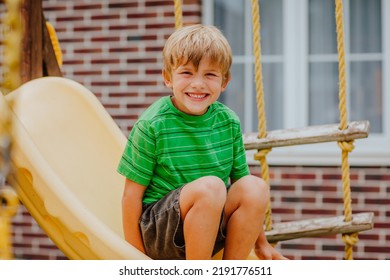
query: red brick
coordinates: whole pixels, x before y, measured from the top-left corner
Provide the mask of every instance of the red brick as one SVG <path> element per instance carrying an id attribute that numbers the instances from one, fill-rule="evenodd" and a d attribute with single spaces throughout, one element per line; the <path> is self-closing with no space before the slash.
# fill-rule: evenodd
<path id="1" fill-rule="evenodd" d="M 128 104 L 127 103 L 126 108 L 130 109 L 143 108 L 145 109 L 149 107 L 152 104 Z"/>
<path id="2" fill-rule="evenodd" d="M 58 22 L 70 22 L 83 21 L 84 18 L 81 16 L 68 16 L 64 17 L 57 17 L 56 20 Z"/>
<path id="3" fill-rule="evenodd" d="M 127 59 L 127 63 L 133 63 L 137 64 L 142 63 L 156 63 L 157 61 L 157 59 L 155 58 L 130 58 L 132 59 Z"/>
<path id="4" fill-rule="evenodd" d="M 321 184 L 320 186 L 316 185 L 318 186 L 314 185 L 302 186 L 303 191 L 324 192 L 338 192 L 336 191 L 340 188 L 336 187 L 338 186 L 332 185 Z"/>
<path id="5" fill-rule="evenodd" d="M 32 244 L 31 244 L 27 242 L 13 242 L 12 246 L 13 246 L 14 249 L 25 249 L 32 248 Z"/>
<path id="6" fill-rule="evenodd" d="M 312 209 L 304 208 L 306 209 L 302 209 L 302 214 L 305 215 L 316 215 L 314 216 L 319 217 L 323 216 L 323 217 L 331 215 L 333 216 L 338 215 L 338 214 L 337 210 L 331 209 Z"/>
<path id="7" fill-rule="evenodd" d="M 90 83 L 92 84 L 90 85 L 95 86 L 119 86 L 120 84 L 120 82 L 114 81 L 95 81 Z"/>
<path id="8" fill-rule="evenodd" d="M 114 98 L 118 97 L 122 98 L 127 97 L 134 97 L 138 96 L 138 93 L 132 92 L 110 92 L 109 95 L 109 97 L 116 97 Z"/>
<path id="9" fill-rule="evenodd" d="M 102 14 L 100 15 L 95 15 L 91 16 L 91 20 L 105 20 L 103 21 L 110 20 L 118 20 L 120 19 L 120 15 L 118 14 Z"/>
<path id="10" fill-rule="evenodd" d="M 335 244 L 333 245 L 324 245 L 322 246 L 322 250 L 327 251 L 344 251 L 345 246 L 343 245 L 339 245 Z M 356 250 L 356 248 L 353 249 Z"/>
<path id="11" fill-rule="evenodd" d="M 154 19 L 158 17 L 157 13 L 129 13 L 127 16 L 128 19 L 134 19 L 145 18 Z"/>
<path id="12" fill-rule="evenodd" d="M 94 64 L 119 64 L 120 62 L 120 60 L 118 59 L 95 59 L 91 60 L 91 63 Z"/>
<path id="13" fill-rule="evenodd" d="M 102 71 L 100 70 L 88 70 L 90 71 L 84 70 L 86 71 L 73 71 L 74 75 L 81 76 L 88 76 L 101 75 L 102 73 Z"/>
<path id="14" fill-rule="evenodd" d="M 131 2 L 129 1 L 125 3 L 109 3 L 108 6 L 109 9 L 117 9 L 130 8 L 134 8 L 138 7 L 139 3 L 135 1 Z"/>
<path id="15" fill-rule="evenodd" d="M 151 75 L 161 75 L 162 71 L 162 69 L 147 69 L 145 72 L 146 74 Z"/>
<path id="16" fill-rule="evenodd" d="M 341 180 L 342 177 L 341 174 L 324 174 L 322 177 L 323 180 Z"/>
<path id="17" fill-rule="evenodd" d="M 282 179 L 306 179 L 304 180 L 311 179 L 315 179 L 316 177 L 316 175 L 315 174 L 305 173 L 285 173 L 283 174 L 282 175 Z"/>
<path id="18" fill-rule="evenodd" d="M 293 191 L 295 190 L 295 186 L 294 185 L 286 184 L 272 184 L 271 187 L 270 186 L 272 192 L 275 191 Z"/>
<path id="19" fill-rule="evenodd" d="M 272 213 L 275 214 L 296 214 L 296 210 L 292 208 L 272 208 Z"/>
<path id="20" fill-rule="evenodd" d="M 54 6 L 49 6 L 43 5 L 43 7 L 42 7 L 44 12 L 54 12 L 58 13 L 61 12 L 65 12 L 67 8 L 65 5 L 58 4 Z M 3 2 L 2 0 L 1 2 Z"/>
<path id="21" fill-rule="evenodd" d="M 390 253 L 390 247 L 380 246 L 365 246 L 364 248 L 365 252 L 380 253 Z"/>
<path id="22" fill-rule="evenodd" d="M 138 24 L 126 24 L 124 25 L 110 25 L 109 28 L 110 31 L 117 30 L 132 30 L 137 29 L 139 28 Z"/>
<path id="23" fill-rule="evenodd" d="M 123 115 L 114 115 L 116 114 L 112 115 L 112 116 L 114 119 L 123 120 L 129 120 L 133 119 L 135 120 L 139 117 L 136 115 L 127 115 L 129 114 Z"/>
<path id="24" fill-rule="evenodd" d="M 100 48 L 84 48 L 82 49 L 76 49 L 72 52 L 79 54 L 87 54 L 98 53 L 102 53 L 102 49 Z"/>
<path id="25" fill-rule="evenodd" d="M 122 70 L 114 69 L 116 70 L 111 70 L 109 71 L 109 75 L 134 75 L 138 74 L 138 70 L 136 69 L 130 69 Z"/>
<path id="26" fill-rule="evenodd" d="M 131 86 L 154 86 L 158 83 L 155 81 L 130 81 L 126 83 L 128 84 L 126 85 Z"/>
<path id="27" fill-rule="evenodd" d="M 145 2 L 145 6 L 148 7 L 154 7 L 159 6 L 157 7 L 163 6 L 167 6 L 172 7 L 172 1 L 152 1 L 148 0 Z"/>
<path id="28" fill-rule="evenodd" d="M 359 240 L 366 240 L 379 241 L 380 239 L 378 235 L 376 234 L 370 234 L 364 233 L 360 233 L 359 236 Z"/>
<path id="29" fill-rule="evenodd" d="M 118 42 L 120 41 L 120 37 L 118 36 L 103 36 L 101 37 L 95 37 L 91 38 L 91 41 L 94 42 Z"/>
<path id="30" fill-rule="evenodd" d="M 128 36 L 127 39 L 129 41 L 153 41 L 157 39 L 157 36 L 155 35 L 136 35 L 132 36 Z"/>
<path id="31" fill-rule="evenodd" d="M 367 174 L 365 177 L 366 180 L 371 180 L 386 181 L 390 181 L 390 174 Z"/>
<path id="32" fill-rule="evenodd" d="M 81 32 L 98 31 L 102 31 L 102 27 L 100 26 L 77 26 L 73 28 L 74 32 Z"/>
<path id="33" fill-rule="evenodd" d="M 292 203 L 290 202 L 297 203 L 315 203 L 315 198 L 311 197 L 283 197 L 282 200 L 282 202 L 287 202 Z"/>
<path id="34" fill-rule="evenodd" d="M 82 5 L 78 4 L 75 3 L 73 7 L 74 10 L 88 10 L 86 11 L 101 9 L 102 7 L 102 5 L 98 3 L 90 4 L 86 4 Z"/>
<path id="35" fill-rule="evenodd" d="M 281 248 L 284 249 L 303 250 L 313 250 L 315 249 L 315 245 L 311 244 L 284 244 L 286 245 L 281 245 Z"/>
<path id="36" fill-rule="evenodd" d="M 45 238 L 46 236 L 46 234 L 42 231 L 38 231 L 40 232 L 25 232 L 22 234 L 23 238 L 29 238 L 29 239 L 33 238 L 37 238 L 37 239 L 41 238 Z"/>
<path id="37" fill-rule="evenodd" d="M 36 254 L 38 253 L 34 253 L 30 252 L 29 253 L 25 253 L 16 257 L 28 260 L 50 260 L 50 256 L 47 253 L 43 252 Z"/>
<path id="38" fill-rule="evenodd" d="M 389 224 L 390 220 L 388 223 L 375 221 L 374 227 L 377 229 L 390 229 L 390 222 Z"/>
<path id="39" fill-rule="evenodd" d="M 322 201 L 323 203 L 338 204 L 342 205 L 343 203 L 343 198 L 336 198 L 336 197 L 334 198 L 326 197 L 322 199 Z"/>
<path id="40" fill-rule="evenodd" d="M 13 221 L 12 224 L 13 227 L 30 227 L 32 226 L 31 219 L 24 219 L 23 221 L 19 222 Z"/>
<path id="41" fill-rule="evenodd" d="M 380 191 L 380 187 L 371 185 L 357 186 L 351 185 L 351 191 L 355 193 L 379 193 Z"/>
<path id="42" fill-rule="evenodd" d="M 366 198 L 365 201 L 366 204 L 384 205 L 390 205 L 390 198 L 385 199 L 387 198 L 380 199 L 382 198 L 372 199 Z"/>
<path id="43" fill-rule="evenodd" d="M 154 29 L 167 28 L 171 28 L 175 27 L 175 23 L 165 23 L 163 24 L 157 23 L 153 24 L 146 24 L 145 27 L 147 29 Z"/>
<path id="44" fill-rule="evenodd" d="M 154 47 L 146 47 L 145 50 L 147 52 L 158 52 L 160 54 L 162 52 L 163 48 L 163 46 L 156 46 Z"/>
<path id="45" fill-rule="evenodd" d="M 162 92 L 147 92 L 145 95 L 146 97 L 150 97 L 159 98 L 167 95 L 166 93 Z"/>
<path id="46" fill-rule="evenodd" d="M 123 52 L 127 53 L 131 52 L 135 52 L 139 51 L 139 48 L 137 47 L 111 47 L 110 49 L 109 47 L 109 52 L 112 53 Z"/>
<path id="47" fill-rule="evenodd" d="M 74 37 L 70 38 L 61 38 L 61 44 L 70 43 L 80 43 L 84 42 L 84 38 L 79 38 Z"/>

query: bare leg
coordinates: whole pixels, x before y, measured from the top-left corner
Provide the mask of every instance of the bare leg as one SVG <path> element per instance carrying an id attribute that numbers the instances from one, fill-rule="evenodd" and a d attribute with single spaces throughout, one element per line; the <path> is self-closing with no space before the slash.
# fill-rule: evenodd
<path id="1" fill-rule="evenodd" d="M 214 246 L 219 227 L 221 215 L 226 199 L 227 192 L 224 182 L 215 176 L 207 176 L 196 180 L 184 186 L 180 195 L 180 206 L 181 216 L 184 226 L 184 235 L 186 247 L 186 259 L 211 259 Z"/>
<path id="2" fill-rule="evenodd" d="M 226 205 L 225 204 L 226 232 L 227 236 L 226 239 L 223 259 L 247 259 L 255 243 L 263 229 L 263 225 L 266 207 L 269 197 L 269 191 L 268 187 L 263 180 L 255 176 L 248 175 L 233 183 L 228 193 Z"/>

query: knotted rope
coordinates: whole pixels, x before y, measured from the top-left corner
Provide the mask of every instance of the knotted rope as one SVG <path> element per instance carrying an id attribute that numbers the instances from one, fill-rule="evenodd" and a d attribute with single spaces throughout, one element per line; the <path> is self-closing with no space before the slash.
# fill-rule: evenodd
<path id="1" fill-rule="evenodd" d="M 335 7 L 336 26 L 337 36 L 338 63 L 339 75 L 339 94 L 340 130 L 344 130 L 348 127 L 348 123 L 346 83 L 346 67 L 345 56 L 344 37 L 343 14 L 343 5 L 342 0 L 335 0 Z M 342 178 L 343 186 L 344 208 L 344 218 L 346 222 L 352 221 L 351 191 L 350 188 L 350 173 L 348 157 L 349 153 L 354 149 L 353 140 L 348 142 L 337 142 L 342 152 Z M 345 258 L 349 260 L 353 259 L 353 247 L 358 241 L 358 236 L 357 232 L 352 234 L 343 234 L 342 238 L 345 244 Z"/>
<path id="2" fill-rule="evenodd" d="M 255 65 L 255 83 L 256 95 L 258 118 L 258 137 L 262 138 L 266 137 L 267 130 L 264 101 L 264 93 L 262 72 L 261 57 L 261 47 L 260 24 L 260 13 L 259 4 L 257 0 L 252 0 L 252 27 L 253 49 Z M 261 172 L 263 180 L 270 186 L 269 173 L 269 168 L 266 156 L 272 149 L 263 149 L 265 150 L 260 150 L 255 154 L 254 158 L 260 162 L 261 168 Z M 271 204 L 269 200 L 267 207 L 265 218 L 265 230 L 268 231 L 272 229 L 272 217 Z"/>

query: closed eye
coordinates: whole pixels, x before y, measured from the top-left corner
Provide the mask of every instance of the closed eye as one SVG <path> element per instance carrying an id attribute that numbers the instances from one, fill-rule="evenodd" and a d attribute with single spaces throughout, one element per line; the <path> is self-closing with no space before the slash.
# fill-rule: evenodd
<path id="1" fill-rule="evenodd" d="M 206 73 L 206 76 L 212 78 L 217 78 L 221 77 L 220 73 L 210 72 Z"/>

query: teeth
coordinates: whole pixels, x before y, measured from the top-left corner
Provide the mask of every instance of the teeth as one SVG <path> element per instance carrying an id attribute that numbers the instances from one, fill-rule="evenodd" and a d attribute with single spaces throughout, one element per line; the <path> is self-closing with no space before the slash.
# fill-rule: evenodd
<path id="1" fill-rule="evenodd" d="M 192 98 L 201 99 L 205 97 L 207 95 L 205 94 L 200 95 L 198 94 L 194 94 L 188 93 L 188 95 Z"/>

